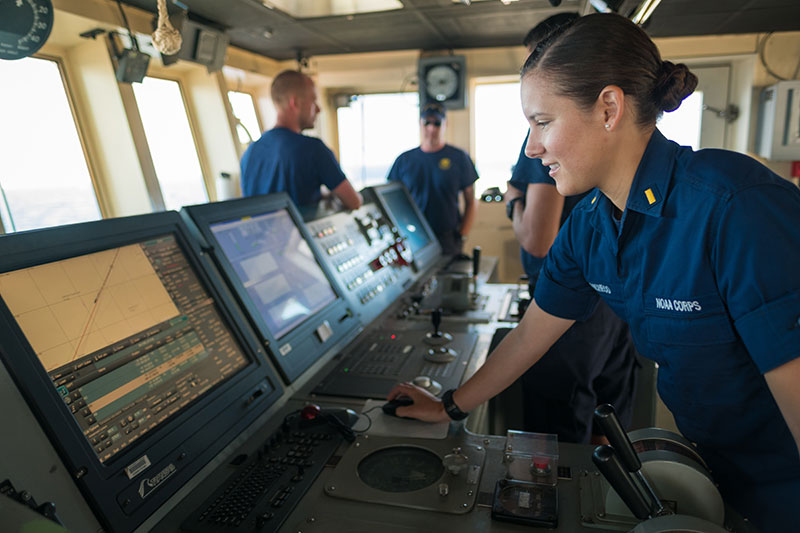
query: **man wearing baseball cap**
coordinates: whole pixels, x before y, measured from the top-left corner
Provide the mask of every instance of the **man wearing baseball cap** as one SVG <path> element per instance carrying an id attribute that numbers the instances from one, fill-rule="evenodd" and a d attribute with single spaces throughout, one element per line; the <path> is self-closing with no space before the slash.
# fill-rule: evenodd
<path id="1" fill-rule="evenodd" d="M 465 151 L 445 143 L 446 112 L 442 104 L 435 102 L 424 106 L 420 113 L 421 145 L 400 155 L 394 163 L 387 176 L 388 181 L 399 181 L 405 184 L 418 206 L 425 216 L 441 244 L 445 255 L 461 253 L 464 240 L 475 218 L 476 204 L 473 184 L 479 177 L 472 161 Z M 463 197 L 464 209 L 463 214 L 459 209 L 459 194 Z"/>

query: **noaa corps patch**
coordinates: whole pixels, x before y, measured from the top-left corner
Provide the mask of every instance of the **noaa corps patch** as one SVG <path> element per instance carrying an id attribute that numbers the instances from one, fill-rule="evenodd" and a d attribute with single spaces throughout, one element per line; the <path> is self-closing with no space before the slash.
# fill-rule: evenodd
<path id="1" fill-rule="evenodd" d="M 442 170 L 447 170 L 451 167 L 452 163 L 450 159 L 446 157 L 439 160 L 439 168 Z"/>

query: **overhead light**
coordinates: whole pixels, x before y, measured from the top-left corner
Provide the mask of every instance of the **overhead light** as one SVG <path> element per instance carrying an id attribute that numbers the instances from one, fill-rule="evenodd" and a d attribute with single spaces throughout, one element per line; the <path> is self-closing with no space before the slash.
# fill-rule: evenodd
<path id="1" fill-rule="evenodd" d="M 631 21 L 638 25 L 643 25 L 650 17 L 655 9 L 660 4 L 661 0 L 644 0 L 637 9 L 631 19 Z"/>

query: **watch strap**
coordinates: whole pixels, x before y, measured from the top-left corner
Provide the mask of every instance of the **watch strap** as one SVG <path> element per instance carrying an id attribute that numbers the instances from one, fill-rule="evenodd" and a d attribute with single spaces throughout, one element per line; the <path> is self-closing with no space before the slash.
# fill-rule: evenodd
<path id="1" fill-rule="evenodd" d="M 453 397 L 454 389 L 449 389 L 443 393 L 441 399 L 446 412 L 451 419 L 457 421 L 462 420 L 468 416 L 468 414 L 460 409 L 455 403 Z"/>
<path id="2" fill-rule="evenodd" d="M 519 196 L 509 200 L 506 204 L 506 211 L 507 217 L 511 220 L 513 220 L 513 216 L 514 204 L 518 201 L 522 202 L 524 206 L 524 196 Z"/>

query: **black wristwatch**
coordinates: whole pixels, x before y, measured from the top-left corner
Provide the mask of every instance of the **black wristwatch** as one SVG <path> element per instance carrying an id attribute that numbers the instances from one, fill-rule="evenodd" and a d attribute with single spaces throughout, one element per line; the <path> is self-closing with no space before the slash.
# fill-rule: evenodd
<path id="1" fill-rule="evenodd" d="M 457 421 L 462 420 L 468 416 L 468 414 L 460 409 L 455 403 L 453 399 L 453 394 L 456 389 L 451 389 L 444 392 L 441 398 L 445 411 L 452 420 Z"/>
<path id="2" fill-rule="evenodd" d="M 509 219 L 513 221 L 513 217 L 514 207 L 515 202 L 520 201 L 524 203 L 524 196 L 519 196 L 509 200 L 506 204 L 506 214 Z"/>

